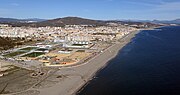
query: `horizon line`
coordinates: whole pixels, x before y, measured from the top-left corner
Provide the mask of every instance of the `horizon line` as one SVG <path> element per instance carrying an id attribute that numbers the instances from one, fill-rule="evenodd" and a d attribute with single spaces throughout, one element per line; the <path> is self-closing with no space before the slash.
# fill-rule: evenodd
<path id="1" fill-rule="evenodd" d="M 85 19 L 98 20 L 104 20 L 104 21 L 108 20 L 106 21 L 111 20 L 124 20 L 135 21 L 139 20 L 140 21 L 146 21 L 144 20 L 148 21 L 146 20 L 151 21 L 158 20 L 162 21 L 175 20 L 180 19 L 180 18 L 168 19 L 138 19 L 130 18 L 124 19 L 126 18 L 118 19 L 98 19 L 86 17 L 78 16 L 60 16 L 62 17 L 57 17 L 47 18 L 33 17 L 24 18 L 14 17 L 0 17 L 0 18 L 4 18 L 15 19 L 23 20 L 24 19 L 38 19 L 51 20 L 60 18 L 73 17 L 81 18 Z"/>

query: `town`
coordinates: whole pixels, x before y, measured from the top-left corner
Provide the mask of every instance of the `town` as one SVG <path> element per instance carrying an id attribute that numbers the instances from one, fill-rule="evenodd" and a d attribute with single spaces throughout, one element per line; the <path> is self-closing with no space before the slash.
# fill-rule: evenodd
<path id="1" fill-rule="evenodd" d="M 40 88 L 48 85 L 52 86 L 55 84 L 51 82 L 53 81 L 57 82 L 68 77 L 67 73 L 71 74 L 75 73 L 66 69 L 76 67 L 82 66 L 86 64 L 91 60 L 96 57 L 104 53 L 111 52 L 115 55 L 116 53 L 108 49 L 113 47 L 115 50 L 114 46 L 124 43 L 122 46 L 130 40 L 123 42 L 125 41 L 120 40 L 132 34 L 131 38 L 137 31 L 141 30 L 135 25 L 115 25 L 111 24 L 107 26 L 102 26 L 80 25 L 67 25 L 63 27 L 49 27 L 51 26 L 43 27 L 13 27 L 7 24 L 0 24 L 0 37 L 4 38 L 19 39 L 24 44 L 16 45 L 12 48 L 6 49 L 1 48 L 0 63 L 0 89 L 5 89 L 0 92 L 2 94 L 11 93 L 15 93 L 30 89 L 32 87 L 36 87 Z M 50 77 L 51 81 L 47 83 L 44 80 L 50 79 L 47 77 Z M 82 78 L 86 83 L 88 76 L 87 78 Z M 96 62 L 97 66 L 93 68 L 100 68 Z M 96 63 L 92 63 L 91 66 Z M 8 80 L 5 83 L 4 80 Z M 62 70 L 65 68 L 65 71 Z M 116 51 L 118 51 L 118 47 Z M 96 71 L 90 72 L 92 73 Z M 10 84 L 10 82 L 14 82 Z"/>
<path id="2" fill-rule="evenodd" d="M 180 77 L 179 75 L 180 69 L 180 0 L 1 0 L 0 5 L 0 95 L 180 95 Z"/>
<path id="3" fill-rule="evenodd" d="M 1 37 L 20 38 L 25 39 L 29 39 L 38 41 L 42 41 L 35 43 L 35 42 L 28 45 L 24 45 L 16 47 L 16 48 L 4 51 L 1 53 L 1 57 L 10 61 L 27 62 L 33 61 L 35 60 L 42 64 L 44 66 L 66 66 L 71 65 L 80 64 L 107 48 L 120 39 L 131 32 L 135 31 L 138 29 L 132 27 L 124 26 L 123 25 L 115 27 L 106 27 L 108 26 L 95 27 L 84 25 L 67 25 L 64 27 L 41 27 L 37 28 L 25 27 L 10 27 L 7 25 L 1 25 L 0 34 Z M 27 66 L 22 65 L 22 68 Z M 31 64 L 25 64 L 28 65 L 33 65 Z"/>

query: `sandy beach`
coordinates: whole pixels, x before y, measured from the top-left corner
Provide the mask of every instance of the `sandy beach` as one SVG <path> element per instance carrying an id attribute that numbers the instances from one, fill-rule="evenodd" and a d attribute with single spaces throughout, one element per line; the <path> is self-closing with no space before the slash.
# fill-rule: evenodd
<path id="1" fill-rule="evenodd" d="M 130 42 L 133 37 L 138 33 L 141 31 L 136 31 L 129 34 L 123 38 L 118 41 L 120 42 L 117 42 L 101 53 L 97 55 L 96 56 L 85 63 L 80 65 L 70 67 L 66 67 L 56 68 L 49 71 L 46 78 L 45 78 L 37 84 L 33 85 L 30 89 L 12 95 L 74 95 L 86 84 L 95 76 L 97 72 L 104 68 L 106 65 L 107 67 L 108 61 L 109 61 L 114 58 L 123 47 Z"/>

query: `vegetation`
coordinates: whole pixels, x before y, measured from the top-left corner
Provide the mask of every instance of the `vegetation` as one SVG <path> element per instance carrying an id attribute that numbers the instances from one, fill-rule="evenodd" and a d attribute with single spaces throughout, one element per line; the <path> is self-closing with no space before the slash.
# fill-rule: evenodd
<path id="1" fill-rule="evenodd" d="M 16 41 L 9 38 L 4 38 L 0 37 L 0 50 L 6 50 L 7 49 L 12 48 L 16 45 L 15 44 Z"/>
<path id="2" fill-rule="evenodd" d="M 38 52 L 34 52 L 23 56 L 24 57 L 37 57 L 46 53 Z"/>
<path id="3" fill-rule="evenodd" d="M 36 47 L 26 47 L 28 48 L 23 48 L 19 50 L 30 51 L 38 48 Z"/>

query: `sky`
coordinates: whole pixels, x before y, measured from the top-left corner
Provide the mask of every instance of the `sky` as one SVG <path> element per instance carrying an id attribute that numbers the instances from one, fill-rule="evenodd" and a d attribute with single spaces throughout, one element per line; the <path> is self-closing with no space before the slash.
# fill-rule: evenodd
<path id="1" fill-rule="evenodd" d="M 129 20 L 156 20 L 154 19 L 161 20 L 171 20 L 175 19 L 180 18 L 180 0 L 0 0 L 0 17 L 9 18 L 18 18 L 22 19 L 27 18 L 36 18 L 49 19 L 65 17 L 67 16 L 80 17 L 92 19 L 105 20 L 120 20 L 124 19 Z"/>

